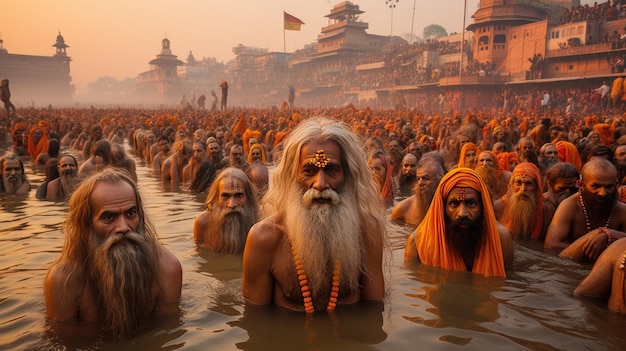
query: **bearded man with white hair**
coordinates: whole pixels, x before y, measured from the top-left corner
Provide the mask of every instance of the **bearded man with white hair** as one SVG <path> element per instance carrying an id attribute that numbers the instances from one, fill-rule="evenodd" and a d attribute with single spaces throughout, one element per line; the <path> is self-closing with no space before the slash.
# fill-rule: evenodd
<path id="1" fill-rule="evenodd" d="M 47 316 L 52 320 L 62 322 L 97 323 L 102 331 L 115 337 L 126 338 L 134 334 L 147 324 L 153 314 L 174 314 L 179 312 L 178 305 L 181 293 L 182 271 L 179 260 L 158 242 L 156 231 L 146 216 L 136 184 L 126 171 L 110 167 L 84 180 L 70 199 L 69 214 L 64 224 L 64 245 L 59 259 L 52 264 L 45 279 L 44 291 Z"/>
<path id="2" fill-rule="evenodd" d="M 258 201 L 255 186 L 242 170 L 234 167 L 228 167 L 220 172 L 212 184 L 205 202 L 206 210 L 199 214 L 194 221 L 194 239 L 197 243 L 210 250 L 217 252 L 231 254 L 239 254 L 243 253 L 248 231 L 256 221 L 258 216 Z"/>
<path id="3" fill-rule="evenodd" d="M 382 266 L 384 238 L 386 234 L 381 201 L 364 153 L 362 142 L 345 124 L 324 118 L 313 118 L 299 124 L 286 138 L 283 155 L 272 176 L 272 182 L 261 207 L 267 216 L 252 227 L 248 235 L 243 260 L 243 296 L 249 305 L 265 305 L 274 304 L 293 310 L 311 313 L 317 310 L 334 310 L 337 305 L 357 303 L 362 300 L 381 301 L 385 294 Z"/>

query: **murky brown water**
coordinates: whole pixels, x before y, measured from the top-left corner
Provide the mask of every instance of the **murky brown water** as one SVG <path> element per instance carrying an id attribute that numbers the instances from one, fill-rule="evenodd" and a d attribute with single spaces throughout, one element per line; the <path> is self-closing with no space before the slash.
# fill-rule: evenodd
<path id="1" fill-rule="evenodd" d="M 508 271 L 507 280 L 486 280 L 470 273 L 450 272 L 418 264 L 405 266 L 402 259 L 404 241 L 409 232 L 403 227 L 390 224 L 390 252 L 387 269 L 390 294 L 384 305 L 362 304 L 338 308 L 334 316 L 320 311 L 311 318 L 303 314 L 273 308 L 245 309 L 241 295 L 241 257 L 216 254 L 197 248 L 192 239 L 193 219 L 202 210 L 204 197 L 178 191 L 163 191 L 160 183 L 150 177 L 145 164 L 136 158 L 141 192 L 149 214 L 164 245 L 178 256 L 184 270 L 180 316 L 156 321 L 134 338 L 120 342 L 87 338 L 79 334 L 71 340 L 59 338 L 45 321 L 42 283 L 48 266 L 59 254 L 62 246 L 60 226 L 67 212 L 67 204 L 36 200 L 34 190 L 26 197 L 0 195 L 0 350 L 92 349 L 103 350 L 301 350 L 452 350 L 461 347 L 466 350 L 626 350 L 626 317 L 608 311 L 603 302 L 581 299 L 572 295 L 573 289 L 591 267 L 545 254 L 539 246 L 516 244 L 515 268 Z M 44 177 L 42 169 L 35 169 L 27 162 L 27 172 L 33 186 L 39 185 Z"/>

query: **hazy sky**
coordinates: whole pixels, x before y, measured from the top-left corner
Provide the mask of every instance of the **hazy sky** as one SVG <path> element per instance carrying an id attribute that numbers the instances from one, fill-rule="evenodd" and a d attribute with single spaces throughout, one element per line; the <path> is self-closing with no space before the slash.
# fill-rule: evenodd
<path id="1" fill-rule="evenodd" d="M 51 56 L 55 53 L 54 43 L 59 30 L 69 46 L 67 53 L 72 59 L 70 68 L 73 82 L 79 90 L 103 75 L 121 79 L 134 77 L 150 68 L 148 62 L 160 54 L 162 38 L 166 37 L 170 40 L 172 53 L 185 62 L 190 50 L 197 59 L 212 57 L 225 63 L 235 57 L 231 48 L 240 44 L 282 52 L 285 44 L 287 52 L 292 52 L 316 41 L 322 27 L 328 24 L 327 14 L 338 1 L 322 0 L 185 0 L 168 1 L 159 0 L 2 0 L 0 15 L 0 34 L 8 53 Z M 393 35 L 409 34 L 414 13 L 414 34 L 421 36 L 424 27 L 430 24 L 440 24 L 450 33 L 462 31 L 464 0 L 399 0 L 393 12 Z M 392 31 L 392 11 L 384 0 L 353 0 L 365 13 L 360 16 L 361 20 L 369 23 L 368 34 L 389 35 Z M 305 22 L 300 31 L 283 31 L 283 10 Z M 479 0 L 467 0 L 467 26 L 478 5 Z"/>

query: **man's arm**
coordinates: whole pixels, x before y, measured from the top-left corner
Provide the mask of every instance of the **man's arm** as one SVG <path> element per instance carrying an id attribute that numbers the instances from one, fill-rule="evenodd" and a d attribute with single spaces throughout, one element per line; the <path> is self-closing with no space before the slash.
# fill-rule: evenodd
<path id="1" fill-rule="evenodd" d="M 572 224 L 576 211 L 576 207 L 573 198 L 571 197 L 562 201 L 556 210 L 552 220 L 547 230 L 546 237 L 544 241 L 544 248 L 551 249 L 563 249 L 570 245 L 569 238 L 572 228 Z"/>
<path id="2" fill-rule="evenodd" d="M 505 267 L 513 266 L 514 261 L 514 257 L 513 240 L 508 229 L 505 226 L 498 222 L 498 230 L 500 238 L 501 246 L 503 257 Z"/>
<path id="3" fill-rule="evenodd" d="M 374 232 L 366 233 L 362 233 L 365 246 L 366 254 L 367 275 L 363 279 L 363 286 L 361 294 L 361 298 L 365 300 L 382 300 L 385 294 L 384 277 L 382 266 L 383 255 L 384 233 L 374 229 Z M 377 228 L 373 225 L 368 228 Z"/>
<path id="4" fill-rule="evenodd" d="M 405 218 L 405 214 L 408 208 L 410 208 L 411 202 L 413 198 L 413 196 L 399 202 L 393 209 L 390 216 L 392 220 L 403 221 Z"/>
<path id="5" fill-rule="evenodd" d="M 577 286 L 574 292 L 576 294 L 589 297 L 599 298 L 609 296 L 612 284 L 612 278 L 615 266 L 621 262 L 621 258 L 626 248 L 626 239 L 616 241 L 616 242 L 605 250 L 600 256 L 585 279 Z"/>
<path id="6" fill-rule="evenodd" d="M 158 300 L 155 309 L 155 313 L 162 315 L 176 313 L 178 310 L 182 287 L 182 268 L 180 263 L 176 256 L 163 247 L 160 247 L 159 260 L 159 278 L 162 291 L 162 295 Z"/>
<path id="7" fill-rule="evenodd" d="M 242 284 L 243 296 L 246 302 L 257 305 L 267 305 L 273 303 L 274 289 L 274 278 L 272 274 L 271 268 L 273 257 L 276 252 L 279 241 L 282 236 L 275 224 L 267 221 L 262 221 L 252 226 L 250 230 L 247 238 L 243 256 L 243 280 Z"/>
<path id="8" fill-rule="evenodd" d="M 47 186 L 46 195 L 46 199 L 53 199 L 58 197 L 59 189 L 59 183 L 60 179 L 58 178 L 48 182 Z"/>
<path id="9" fill-rule="evenodd" d="M 209 213 L 208 215 L 207 209 L 196 216 L 194 223 L 193 233 L 194 235 L 194 241 L 199 244 L 203 244 L 205 240 L 204 236 L 210 223 L 208 223 Z"/>
<path id="10" fill-rule="evenodd" d="M 418 231 L 412 231 L 414 232 L 410 233 L 405 247 L 404 259 L 407 260 L 419 260 L 419 256 L 416 245 L 415 239 L 416 233 Z"/>
<path id="11" fill-rule="evenodd" d="M 50 269 L 44 281 L 44 290 L 46 309 L 46 315 L 53 320 L 64 321 L 74 320 L 78 318 L 79 291 L 80 291 L 79 279 L 76 278 L 78 274 L 74 273 L 70 277 L 66 267 L 59 264 L 55 264 Z"/>

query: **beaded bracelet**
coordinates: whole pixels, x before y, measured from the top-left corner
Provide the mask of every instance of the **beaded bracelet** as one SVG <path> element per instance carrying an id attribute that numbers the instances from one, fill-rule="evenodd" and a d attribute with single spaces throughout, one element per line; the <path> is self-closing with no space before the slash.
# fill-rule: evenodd
<path id="1" fill-rule="evenodd" d="M 619 268 L 623 271 L 626 263 L 626 252 L 625 250 L 622 256 L 621 261 Z"/>
<path id="2" fill-rule="evenodd" d="M 607 246 L 612 243 L 612 237 L 609 231 L 606 227 L 600 227 L 598 228 L 600 232 L 605 234 L 607 237 Z"/>

